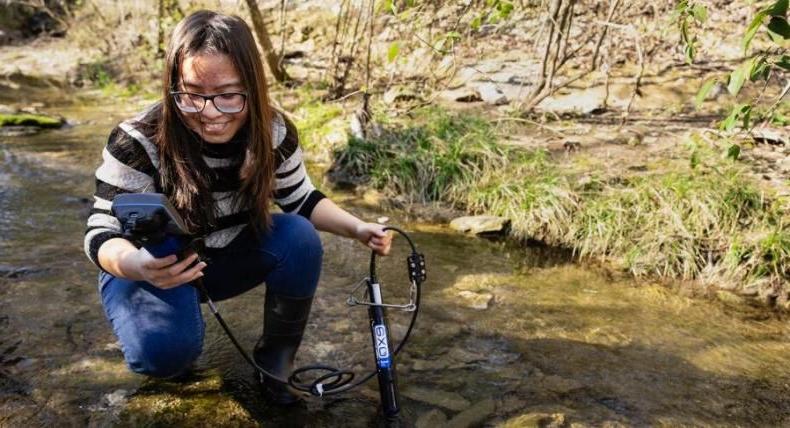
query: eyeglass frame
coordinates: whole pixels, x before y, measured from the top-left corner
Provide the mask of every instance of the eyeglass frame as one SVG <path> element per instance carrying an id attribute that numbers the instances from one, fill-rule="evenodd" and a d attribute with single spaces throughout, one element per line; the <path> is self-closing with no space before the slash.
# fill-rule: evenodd
<path id="1" fill-rule="evenodd" d="M 180 95 L 200 96 L 204 101 L 202 108 L 193 112 L 185 111 L 174 98 L 173 100 L 177 108 L 183 112 L 193 114 L 202 113 L 209 101 L 211 101 L 216 110 L 224 114 L 236 114 L 242 112 L 246 106 L 248 94 L 241 92 L 229 92 L 211 95 L 206 95 L 185 91 L 170 91 L 171 98 Z M 241 95 L 243 98 L 242 108 L 237 111 L 233 112 L 225 112 L 218 107 L 214 101 L 214 98 L 224 95 Z"/>

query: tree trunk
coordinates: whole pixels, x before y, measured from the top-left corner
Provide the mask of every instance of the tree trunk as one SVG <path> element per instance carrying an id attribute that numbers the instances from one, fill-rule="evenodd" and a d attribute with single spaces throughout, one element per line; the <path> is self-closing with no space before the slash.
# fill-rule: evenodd
<path id="1" fill-rule="evenodd" d="M 273 77 L 279 82 L 284 82 L 290 79 L 280 61 L 278 56 L 274 50 L 272 43 L 267 32 L 263 18 L 257 5 L 257 0 L 245 0 L 250 11 L 250 15 L 253 23 L 254 30 L 263 49 L 265 58 Z"/>

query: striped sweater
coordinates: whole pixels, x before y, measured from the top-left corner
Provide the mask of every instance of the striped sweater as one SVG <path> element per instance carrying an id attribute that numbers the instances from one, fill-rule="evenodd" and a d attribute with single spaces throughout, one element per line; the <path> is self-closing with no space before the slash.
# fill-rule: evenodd
<path id="1" fill-rule="evenodd" d="M 94 203 L 89 215 L 84 240 L 84 250 L 89 259 L 101 269 L 97 257 L 100 246 L 109 239 L 122 236 L 120 222 L 110 212 L 112 201 L 117 194 L 140 192 L 161 192 L 158 171 L 160 165 L 157 148 L 153 142 L 153 136 L 158 109 L 155 105 L 133 119 L 123 122 L 112 131 L 107 144 L 102 153 L 103 161 L 96 171 L 96 191 L 94 195 Z M 212 180 L 211 189 L 215 206 L 216 226 L 204 237 L 207 249 L 220 249 L 228 245 L 247 225 L 250 217 L 249 210 L 233 205 L 234 197 L 240 186 L 239 170 L 247 142 L 235 139 L 225 144 L 204 144 L 202 151 L 205 162 L 216 173 L 216 180 Z M 298 135 L 293 125 L 277 112 L 272 128 L 273 144 L 275 152 L 275 182 L 274 201 L 284 213 L 296 213 L 309 219 L 315 205 L 325 196 L 315 188 L 306 172 L 302 151 L 298 144 Z"/>

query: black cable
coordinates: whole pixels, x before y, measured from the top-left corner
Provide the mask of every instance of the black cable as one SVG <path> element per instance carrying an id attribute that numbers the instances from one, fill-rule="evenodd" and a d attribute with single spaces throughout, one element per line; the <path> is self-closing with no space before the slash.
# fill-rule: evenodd
<path id="1" fill-rule="evenodd" d="M 324 365 L 309 365 L 300 367 L 294 370 L 287 380 L 271 373 L 257 365 L 239 343 L 220 314 L 216 306 L 209 296 L 201 277 L 195 283 L 199 291 L 203 294 L 212 313 L 228 337 L 246 361 L 258 372 L 275 381 L 288 385 L 297 390 L 316 396 L 341 393 L 354 388 L 366 382 L 376 375 L 376 369 L 354 383 L 350 382 L 356 377 L 353 372 Z M 411 254 L 407 259 L 409 266 L 409 275 L 416 288 L 415 299 L 415 307 L 407 330 L 394 352 L 393 356 L 397 355 L 407 342 L 415 324 L 420 304 L 421 284 L 425 279 L 425 268 L 424 257 L 418 253 L 414 243 L 406 233 L 395 227 L 387 226 L 383 230 L 392 230 L 405 237 L 412 250 Z M 299 375 L 313 371 L 323 371 L 327 373 L 318 377 L 312 382 L 308 383 L 301 380 Z M 370 281 L 375 281 L 376 275 L 376 254 L 372 250 L 370 264 Z M 323 383 L 330 378 L 331 382 Z"/>

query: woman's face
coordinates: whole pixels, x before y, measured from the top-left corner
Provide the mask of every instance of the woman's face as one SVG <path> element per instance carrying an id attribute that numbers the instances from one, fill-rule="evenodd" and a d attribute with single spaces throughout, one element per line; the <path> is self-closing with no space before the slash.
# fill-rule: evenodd
<path id="1" fill-rule="evenodd" d="M 246 93 L 246 89 L 243 85 L 240 76 L 229 57 L 224 54 L 198 54 L 185 57 L 181 65 L 181 79 L 177 90 L 204 95 L 213 95 L 227 93 Z M 195 113 L 188 113 L 181 110 L 181 116 L 188 127 L 202 136 L 205 141 L 209 143 L 220 144 L 229 142 L 236 133 L 245 123 L 249 115 L 249 108 L 245 101 L 243 110 L 237 113 L 224 113 L 218 110 L 213 101 L 205 101 L 205 106 L 201 112 Z"/>

